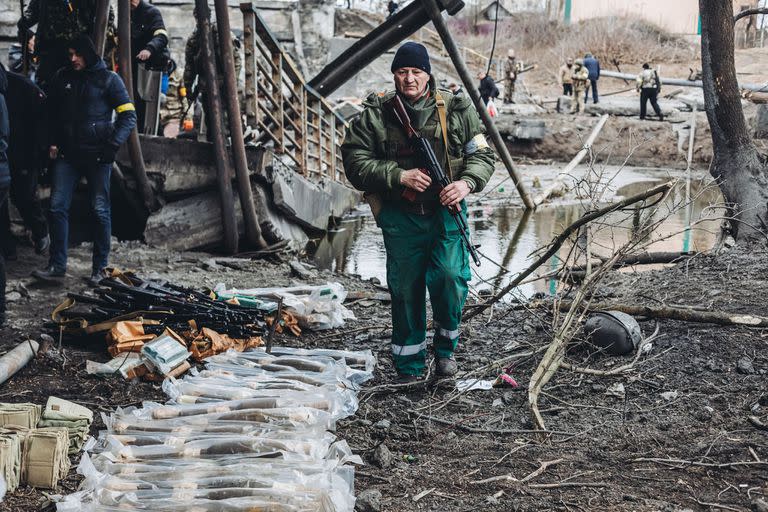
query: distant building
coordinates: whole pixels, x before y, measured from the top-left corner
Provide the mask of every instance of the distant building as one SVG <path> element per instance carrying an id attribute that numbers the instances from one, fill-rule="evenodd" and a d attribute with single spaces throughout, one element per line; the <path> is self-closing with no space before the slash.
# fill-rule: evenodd
<path id="1" fill-rule="evenodd" d="M 574 23 L 588 19 L 604 17 L 638 17 L 656 25 L 668 32 L 681 35 L 700 35 L 699 0 L 552 0 L 549 2 L 551 10 L 550 16 L 561 19 L 567 23 Z M 756 7 L 757 1 L 742 0 L 734 2 L 734 13 L 738 12 L 744 8 Z"/>
<path id="2" fill-rule="evenodd" d="M 502 1 L 494 0 L 484 8 L 480 11 L 480 15 L 486 19 L 490 21 L 501 20 L 511 17 L 511 12 L 504 7 Z"/>

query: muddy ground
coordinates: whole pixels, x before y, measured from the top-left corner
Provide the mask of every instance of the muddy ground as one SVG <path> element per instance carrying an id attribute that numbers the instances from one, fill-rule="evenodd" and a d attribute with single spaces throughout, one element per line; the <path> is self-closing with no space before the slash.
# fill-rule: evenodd
<path id="1" fill-rule="evenodd" d="M 541 405 L 548 431 L 544 437 L 532 432 L 525 390 L 539 357 L 523 355 L 544 346 L 551 340 L 551 315 L 545 310 L 530 312 L 503 306 L 463 327 L 463 339 L 457 355 L 461 369 L 486 380 L 496 377 L 498 369 L 476 371 L 502 358 L 516 356 L 511 372 L 521 387 L 457 393 L 452 387 L 419 386 L 415 389 L 391 388 L 394 377 L 388 348 L 388 304 L 364 301 L 349 305 L 358 318 L 339 330 L 279 339 L 285 345 L 373 350 L 379 361 L 374 381 L 367 383 L 357 415 L 339 424 L 338 432 L 368 463 L 357 472 L 356 489 L 366 503 L 381 493 L 379 510 L 390 512 L 420 510 L 464 511 L 613 510 L 748 510 L 753 502 L 768 495 L 768 433 L 747 421 L 751 414 L 768 423 L 768 330 L 661 320 L 653 350 L 622 376 L 602 377 L 560 370 L 545 390 Z M 630 304 L 674 304 L 768 316 L 765 300 L 768 249 L 736 249 L 719 257 L 699 256 L 685 264 L 643 273 L 614 273 L 598 289 L 605 299 Z M 101 411 L 163 397 L 158 385 L 86 376 L 85 359 L 108 360 L 103 341 L 65 342 L 65 365 L 47 359 L 35 360 L 0 388 L 0 400 L 44 402 L 51 393 Z M 201 288 L 221 282 L 244 287 L 290 284 L 296 280 L 285 261 L 238 261 L 197 253 L 170 253 L 131 243 L 115 247 L 114 264 Z M 22 291 L 10 307 L 10 326 L 1 331 L 4 349 L 28 337 L 38 338 L 45 320 L 65 290 L 34 286 L 25 276 L 44 261 L 25 247 L 9 266 L 9 289 Z M 7 497 L 0 510 L 19 512 L 42 510 L 46 500 L 43 492 L 23 487 Z M 607 370 L 628 362 L 629 358 L 598 355 L 583 347 L 573 347 L 566 359 L 578 365 Z M 66 290 L 81 291 L 89 265 L 89 247 L 74 249 Z M 348 289 L 377 291 L 376 284 L 320 271 L 312 282 L 341 281 Z M 73 471 L 56 492 L 65 493 L 75 490 L 79 478 Z M 654 321 L 640 323 L 646 336 L 654 330 Z M 623 398 L 608 392 L 620 383 L 625 389 Z M 484 483 L 480 481 L 503 475 L 514 477 Z M 542 462 L 559 461 L 538 472 Z M 103 426 L 100 419 L 93 424 L 93 434 Z"/>

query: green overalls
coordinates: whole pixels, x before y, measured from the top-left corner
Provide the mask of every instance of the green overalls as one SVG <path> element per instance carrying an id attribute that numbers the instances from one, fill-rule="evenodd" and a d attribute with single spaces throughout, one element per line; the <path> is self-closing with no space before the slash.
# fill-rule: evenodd
<path id="1" fill-rule="evenodd" d="M 392 350 L 395 366 L 399 374 L 420 375 L 426 365 L 426 290 L 428 290 L 432 307 L 434 328 L 434 349 L 437 357 L 450 357 L 458 344 L 461 315 L 468 291 L 468 282 L 471 277 L 468 251 L 463 245 L 458 228 L 448 211 L 438 203 L 436 191 L 427 190 L 413 204 L 398 198 L 387 199 L 376 221 L 383 232 L 387 256 L 387 282 L 392 298 Z M 422 165 L 411 151 L 403 129 L 388 116 L 386 132 L 386 159 L 395 161 L 402 170 L 416 168 Z M 429 141 L 448 174 L 445 146 L 436 107 L 433 114 L 419 130 Z M 451 159 L 451 168 L 455 176 L 463 166 L 463 159 Z M 466 216 L 466 205 L 462 201 L 462 215 Z"/>

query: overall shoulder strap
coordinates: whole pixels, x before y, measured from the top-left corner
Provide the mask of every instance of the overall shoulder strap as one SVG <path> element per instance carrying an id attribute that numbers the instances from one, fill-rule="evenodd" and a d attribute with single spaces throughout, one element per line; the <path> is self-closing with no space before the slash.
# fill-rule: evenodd
<path id="1" fill-rule="evenodd" d="M 447 131 L 447 124 L 446 103 L 440 92 L 436 91 L 436 102 L 439 120 L 442 132 L 446 155 L 446 160 L 448 168 L 448 176 L 450 180 L 453 180 L 453 175 L 451 167 Z"/>

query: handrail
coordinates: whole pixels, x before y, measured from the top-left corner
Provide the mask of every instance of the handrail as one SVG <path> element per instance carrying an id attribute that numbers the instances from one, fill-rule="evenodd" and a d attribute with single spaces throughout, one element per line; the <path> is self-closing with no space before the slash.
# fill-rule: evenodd
<path id="1" fill-rule="evenodd" d="M 282 48 L 276 38 L 251 2 L 242 2 L 240 6 L 244 22 L 245 70 L 245 112 L 248 125 L 257 130 L 259 140 L 272 141 L 276 155 L 283 155 L 295 164 L 295 168 L 301 175 L 344 181 L 345 177 L 340 156 L 340 147 L 346 126 L 346 122 L 325 98 L 308 85 L 295 62 Z"/>

